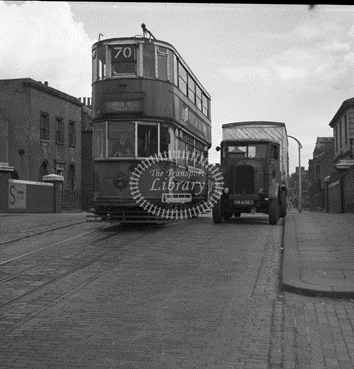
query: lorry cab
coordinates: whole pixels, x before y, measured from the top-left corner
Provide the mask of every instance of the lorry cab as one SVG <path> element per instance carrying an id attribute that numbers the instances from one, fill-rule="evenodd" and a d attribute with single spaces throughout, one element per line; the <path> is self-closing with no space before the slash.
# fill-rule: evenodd
<path id="1" fill-rule="evenodd" d="M 282 182 L 280 156 L 280 146 L 277 142 L 265 139 L 234 139 L 232 140 L 223 140 L 217 150 L 220 151 L 220 165 L 224 178 L 224 192 L 220 200 L 220 212 L 218 212 L 218 203 L 213 210 L 213 218 L 216 223 L 233 216 L 239 217 L 241 213 L 254 213 L 258 212 L 262 213 L 269 214 L 271 224 L 275 224 L 280 216 L 284 216 L 284 205 L 281 201 L 286 201 L 284 198 L 285 193 L 281 195 L 283 189 Z"/>

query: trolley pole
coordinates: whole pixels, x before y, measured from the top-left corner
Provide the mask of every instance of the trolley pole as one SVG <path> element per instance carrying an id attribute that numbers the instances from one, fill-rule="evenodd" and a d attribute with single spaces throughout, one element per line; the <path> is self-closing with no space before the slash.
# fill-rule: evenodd
<path id="1" fill-rule="evenodd" d="M 302 212 L 302 182 L 301 163 L 301 151 L 302 145 L 299 140 L 292 136 L 288 135 L 287 137 L 289 137 L 295 140 L 298 144 L 298 150 L 299 174 L 298 172 L 299 180 L 299 186 L 298 203 L 298 211 L 301 212 Z"/>

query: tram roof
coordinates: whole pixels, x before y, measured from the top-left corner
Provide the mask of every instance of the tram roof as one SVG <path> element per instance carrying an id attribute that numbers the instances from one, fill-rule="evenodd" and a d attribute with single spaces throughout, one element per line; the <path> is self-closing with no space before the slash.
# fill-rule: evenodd
<path id="1" fill-rule="evenodd" d="M 195 80 L 206 95 L 210 99 L 212 99 L 210 95 L 202 84 L 176 49 L 173 45 L 167 42 L 161 40 L 146 38 L 139 36 L 135 36 L 133 37 L 111 38 L 98 41 L 92 45 L 92 50 L 97 47 L 107 44 L 114 44 L 114 42 L 120 43 L 123 41 L 133 41 L 139 43 L 150 43 L 165 47 L 172 49 L 188 70 L 192 75 Z"/>

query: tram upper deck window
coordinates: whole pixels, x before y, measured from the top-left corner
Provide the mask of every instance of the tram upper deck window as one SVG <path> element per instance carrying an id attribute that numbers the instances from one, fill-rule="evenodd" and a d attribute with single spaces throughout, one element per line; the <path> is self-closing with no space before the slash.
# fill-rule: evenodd
<path id="1" fill-rule="evenodd" d="M 179 77 L 179 88 L 186 96 L 187 94 L 187 71 L 180 62 L 178 65 Z"/>
<path id="2" fill-rule="evenodd" d="M 196 104 L 199 110 L 202 110 L 202 93 L 200 88 L 198 87 L 200 86 L 196 86 Z"/>
<path id="3" fill-rule="evenodd" d="M 108 151 L 110 157 L 135 157 L 135 152 L 134 137 L 135 127 L 134 123 L 118 122 L 110 122 L 108 126 Z"/>
<path id="4" fill-rule="evenodd" d="M 196 85 L 194 81 L 190 75 L 188 75 L 188 96 L 190 100 L 194 103 L 195 103 L 195 89 Z"/>
<path id="5" fill-rule="evenodd" d="M 106 54 L 106 46 L 102 46 L 97 48 L 97 53 L 93 55 L 95 56 L 93 57 L 97 57 L 96 68 L 95 67 L 96 73 L 94 80 L 101 80 L 107 78 L 107 73 Z"/>
<path id="6" fill-rule="evenodd" d="M 208 100 L 205 94 L 203 94 L 202 97 L 202 111 L 205 116 L 208 117 Z"/>
<path id="7" fill-rule="evenodd" d="M 138 124 L 138 157 L 148 157 L 158 153 L 158 125 L 142 124 Z"/>
<path id="8" fill-rule="evenodd" d="M 117 76 L 129 74 L 136 74 L 136 45 L 117 45 L 111 48 L 112 72 L 112 77 Z"/>

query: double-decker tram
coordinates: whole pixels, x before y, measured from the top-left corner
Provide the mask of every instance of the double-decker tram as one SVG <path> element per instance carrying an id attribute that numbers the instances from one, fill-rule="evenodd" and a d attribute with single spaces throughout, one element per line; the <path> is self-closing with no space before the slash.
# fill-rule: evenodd
<path id="1" fill-rule="evenodd" d="M 144 36 L 105 39 L 95 43 L 92 48 L 93 75 L 92 94 L 94 185 L 94 195 L 91 208 L 94 214 L 102 219 L 124 222 L 145 222 L 161 219 L 165 210 L 177 208 L 194 209 L 194 214 L 189 209 L 189 215 L 195 215 L 196 206 L 206 201 L 209 192 L 206 166 L 198 158 L 206 158 L 211 144 L 210 96 L 175 48 L 169 43 L 155 39 L 151 34 L 148 38 L 145 26 L 143 24 Z M 154 207 L 154 212 L 148 211 L 147 206 L 142 206 L 141 201 Z M 156 159 L 152 162 L 147 159 L 152 157 Z M 146 163 L 143 167 L 139 166 L 142 162 Z"/>

